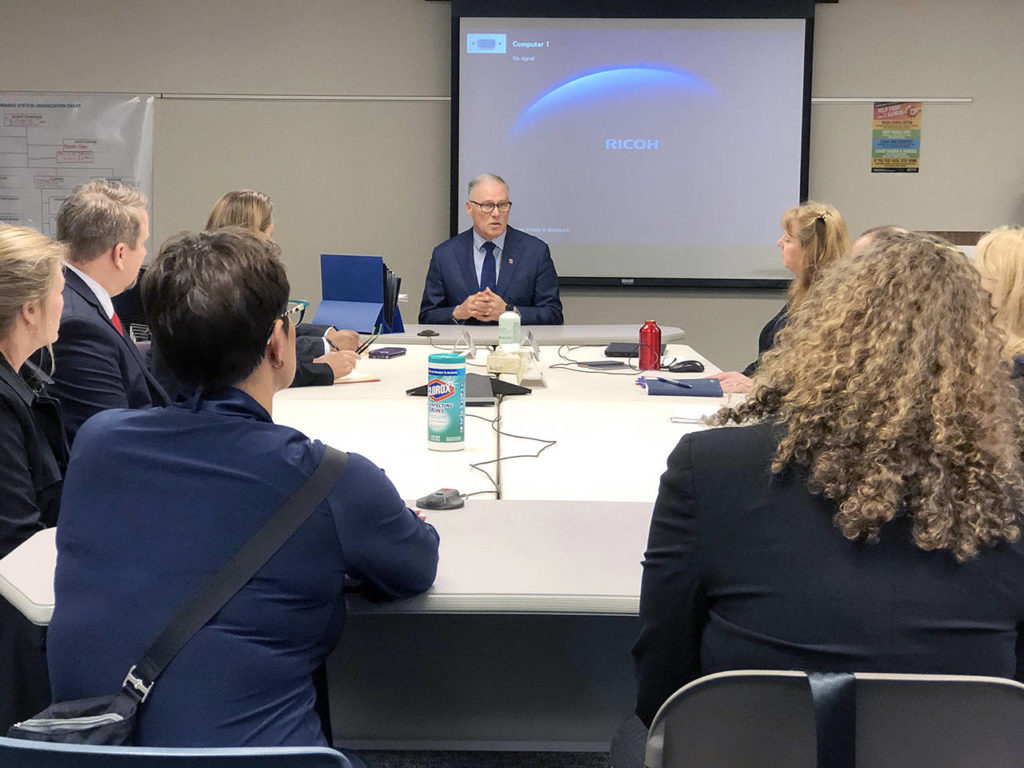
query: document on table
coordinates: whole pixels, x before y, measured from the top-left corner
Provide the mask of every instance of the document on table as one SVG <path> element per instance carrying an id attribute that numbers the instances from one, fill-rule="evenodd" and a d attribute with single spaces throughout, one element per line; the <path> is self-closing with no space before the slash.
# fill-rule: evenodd
<path id="1" fill-rule="evenodd" d="M 698 424 L 704 424 L 703 418 L 716 414 L 723 404 L 719 401 L 702 401 L 698 402 L 687 402 L 675 407 L 670 416 L 670 421 L 675 423 Z"/>
<path id="2" fill-rule="evenodd" d="M 348 384 L 355 383 L 378 382 L 381 380 L 379 376 L 365 375 L 350 373 L 343 377 L 336 378 L 334 382 L 336 384 Z"/>

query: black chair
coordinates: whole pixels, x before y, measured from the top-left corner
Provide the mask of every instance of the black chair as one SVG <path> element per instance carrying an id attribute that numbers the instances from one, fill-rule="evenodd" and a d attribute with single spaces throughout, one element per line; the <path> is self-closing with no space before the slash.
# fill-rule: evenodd
<path id="1" fill-rule="evenodd" d="M 855 748 L 857 768 L 1021 768 L 1024 764 L 1024 685 L 1008 679 L 986 677 L 857 673 L 854 684 L 856 699 Z M 807 676 L 800 671 L 733 671 L 709 675 L 689 683 L 671 696 L 656 714 L 647 741 L 646 768 L 693 768 L 697 766 L 740 768 L 815 768 L 818 764 L 815 711 Z"/>

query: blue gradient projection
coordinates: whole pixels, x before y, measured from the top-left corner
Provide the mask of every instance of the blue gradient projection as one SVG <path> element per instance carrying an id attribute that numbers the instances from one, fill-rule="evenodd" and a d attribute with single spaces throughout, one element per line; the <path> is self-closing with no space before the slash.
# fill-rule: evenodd
<path id="1" fill-rule="evenodd" d="M 649 67 L 617 67 L 580 76 L 556 87 L 541 96 L 525 109 L 510 129 L 509 135 L 513 137 L 547 117 L 576 107 L 624 97 L 669 95 L 673 93 L 699 94 L 706 95 L 717 93 L 715 89 L 702 79 L 686 71 Z"/>

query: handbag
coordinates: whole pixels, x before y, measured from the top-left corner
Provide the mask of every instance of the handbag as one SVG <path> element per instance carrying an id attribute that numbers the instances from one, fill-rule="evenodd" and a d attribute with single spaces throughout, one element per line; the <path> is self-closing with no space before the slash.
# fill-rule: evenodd
<path id="1" fill-rule="evenodd" d="M 10 727 L 8 737 L 28 740 L 76 744 L 131 745 L 134 735 L 138 707 L 146 700 L 157 678 L 190 638 L 210 620 L 241 587 L 245 585 L 307 519 L 334 487 L 347 465 L 348 454 L 327 446 L 323 459 L 314 473 L 288 500 L 177 613 L 136 664 L 131 666 L 118 692 L 110 695 L 54 703 L 35 716 Z"/>

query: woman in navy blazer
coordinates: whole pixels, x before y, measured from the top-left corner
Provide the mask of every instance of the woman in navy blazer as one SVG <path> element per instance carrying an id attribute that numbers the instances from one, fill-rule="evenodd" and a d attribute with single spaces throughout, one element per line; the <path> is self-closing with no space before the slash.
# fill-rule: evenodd
<path id="1" fill-rule="evenodd" d="M 56 524 L 59 509 L 61 486 L 67 459 L 67 447 L 57 401 L 45 393 L 44 384 L 50 378 L 29 360 L 30 355 L 57 339 L 62 309 L 64 247 L 32 229 L 0 225 L 0 558 L 38 531 Z M 42 647 L 42 629 L 35 627 L 5 600 L 0 599 L 0 732 L 43 709 L 49 701 L 45 659 Z"/>
<path id="2" fill-rule="evenodd" d="M 117 690 L 125 674 L 180 607 L 312 475 L 324 455 L 325 446 L 271 420 L 274 393 L 288 387 L 295 369 L 295 334 L 286 312 L 289 288 L 275 243 L 237 227 L 185 237 L 166 243 L 146 275 L 142 289 L 153 335 L 174 373 L 197 394 L 164 409 L 105 411 L 84 424 L 75 442 L 65 484 L 55 580 L 56 606 L 48 635 L 51 682 L 55 700 L 82 698 Z M 425 591 L 435 578 L 438 554 L 438 533 L 409 510 L 382 470 L 362 456 L 351 454 L 345 471 L 334 489 L 292 537 L 218 613 L 190 639 L 160 677 L 139 713 L 137 743 L 166 746 L 327 745 L 317 708 L 314 675 L 338 641 L 345 618 L 345 576 L 356 576 L 384 600 Z"/>
<path id="3" fill-rule="evenodd" d="M 747 668 L 991 675 L 1024 679 L 1024 574 L 1020 408 L 1001 361 L 1001 336 L 991 324 L 988 298 L 967 258 L 944 240 L 904 232 L 884 237 L 853 258 L 831 266 L 790 316 L 773 349 L 764 356 L 751 394 L 741 406 L 721 411 L 716 420 L 750 425 L 685 435 L 670 457 L 655 506 L 643 568 L 639 637 L 634 648 L 638 678 L 637 714 L 647 726 L 667 696 L 692 679 L 716 671 Z"/>

